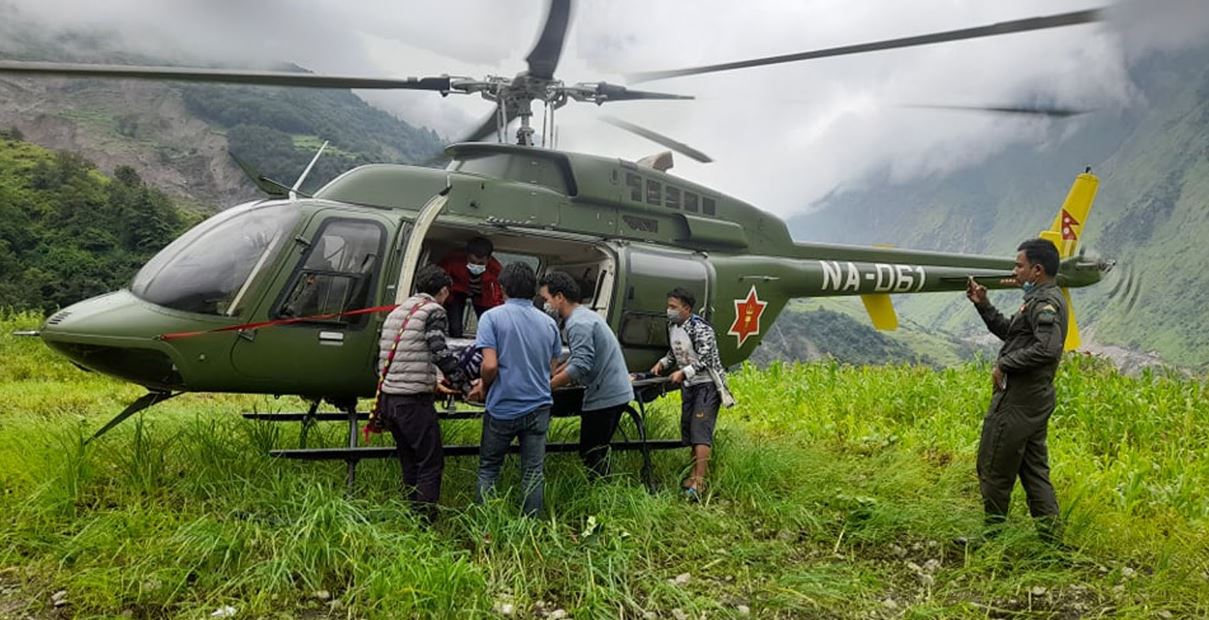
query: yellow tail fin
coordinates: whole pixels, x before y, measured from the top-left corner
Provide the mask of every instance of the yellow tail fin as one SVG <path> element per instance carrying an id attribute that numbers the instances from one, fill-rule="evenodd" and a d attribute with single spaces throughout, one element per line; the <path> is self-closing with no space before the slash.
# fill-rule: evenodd
<path id="1" fill-rule="evenodd" d="M 1079 175 L 1074 182 L 1050 229 L 1041 232 L 1041 237 L 1050 240 L 1059 249 L 1060 257 L 1064 259 L 1074 255 L 1091 210 L 1098 186 L 1098 178 L 1088 171 Z"/>
<path id="2" fill-rule="evenodd" d="M 1058 248 L 1060 258 L 1065 259 L 1075 254 L 1094 201 L 1098 185 L 1098 178 L 1090 172 L 1090 168 L 1077 177 L 1070 190 L 1050 229 L 1041 232 L 1039 236 L 1052 242 Z M 1064 288 L 1062 290 L 1068 309 L 1068 330 L 1065 342 L 1065 350 L 1070 351 L 1078 348 L 1081 343 L 1074 309 L 1069 290 Z"/>

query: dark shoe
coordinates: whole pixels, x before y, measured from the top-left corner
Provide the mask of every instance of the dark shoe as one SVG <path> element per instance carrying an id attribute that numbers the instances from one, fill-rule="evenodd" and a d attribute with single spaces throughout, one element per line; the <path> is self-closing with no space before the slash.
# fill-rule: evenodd
<path id="1" fill-rule="evenodd" d="M 1062 548 L 1066 546 L 1063 543 L 1063 529 L 1062 522 L 1055 516 L 1036 517 L 1035 522 L 1036 530 L 1041 540 L 1046 543 L 1057 548 Z"/>
<path id="2" fill-rule="evenodd" d="M 982 536 L 960 536 L 951 540 L 951 545 L 956 548 L 962 551 L 973 551 L 981 547 L 986 541 Z"/>

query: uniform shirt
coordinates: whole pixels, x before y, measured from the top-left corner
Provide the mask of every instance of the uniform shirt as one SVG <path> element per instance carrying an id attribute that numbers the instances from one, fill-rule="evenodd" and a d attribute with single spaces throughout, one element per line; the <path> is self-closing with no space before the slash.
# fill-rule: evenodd
<path id="1" fill-rule="evenodd" d="M 978 306 L 979 313 L 990 331 L 1004 342 L 995 363 L 1010 377 L 1021 379 L 1036 379 L 1046 382 L 1052 382 L 1063 353 L 1068 321 L 1065 300 L 1056 284 L 1048 283 L 1036 287 L 1024 296 L 1024 301 L 1018 312 L 1008 319 L 990 304 Z"/>
<path id="2" fill-rule="evenodd" d="M 633 390 L 621 348 L 616 337 L 598 313 L 579 305 L 566 319 L 565 327 L 570 353 L 565 372 L 574 380 L 585 387 L 584 401 L 582 407 L 583 411 L 594 411 L 625 404 L 634 399 Z"/>
<path id="3" fill-rule="evenodd" d="M 497 419 L 516 419 L 553 403 L 550 387 L 551 363 L 561 355 L 562 350 L 559 332 L 553 319 L 535 307 L 530 299 L 509 299 L 504 304 L 486 311 L 480 319 L 475 346 L 480 349 L 495 349 L 498 362 L 498 373 L 488 392 L 486 406 L 488 414 Z"/>

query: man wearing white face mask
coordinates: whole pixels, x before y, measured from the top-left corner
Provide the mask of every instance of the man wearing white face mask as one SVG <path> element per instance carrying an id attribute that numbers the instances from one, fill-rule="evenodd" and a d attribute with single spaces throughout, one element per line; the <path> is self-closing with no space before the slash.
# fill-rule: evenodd
<path id="1" fill-rule="evenodd" d="M 468 241 L 465 250 L 450 252 L 438 265 L 449 274 L 453 282 L 449 297 L 445 304 L 446 310 L 449 317 L 449 334 L 451 338 L 459 338 L 463 337 L 465 307 L 468 301 L 473 304 L 477 316 L 481 317 L 484 312 L 503 303 L 503 295 L 498 279 L 502 266 L 492 255 L 494 248 L 491 241 L 482 237 L 475 237 Z"/>
<path id="2" fill-rule="evenodd" d="M 681 394 L 682 405 L 681 424 L 682 443 L 691 447 L 693 463 L 691 475 L 682 483 L 683 494 L 691 501 L 699 501 L 712 449 L 712 442 L 717 416 L 721 406 L 724 370 L 720 360 L 715 333 L 711 325 L 701 317 L 692 312 L 696 299 L 691 292 L 681 287 L 668 292 L 667 301 L 670 351 L 650 371 L 657 375 L 671 370 L 671 382 L 682 385 Z"/>

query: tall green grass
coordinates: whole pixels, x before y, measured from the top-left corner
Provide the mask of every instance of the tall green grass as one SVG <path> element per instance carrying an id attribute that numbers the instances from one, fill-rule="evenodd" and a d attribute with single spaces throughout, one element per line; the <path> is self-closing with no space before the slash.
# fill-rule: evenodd
<path id="1" fill-rule="evenodd" d="M 77 370 L 51 354 L 39 341 L 13 339 L 8 332 L 36 325 L 38 317 L 19 314 L 0 323 L 0 615 L 51 614 L 53 594 L 65 589 L 67 616 L 203 617 L 228 604 L 242 617 L 484 617 L 512 610 L 515 617 L 540 617 L 561 608 L 578 617 L 739 617 L 747 609 L 753 617 L 1137 617 L 1209 615 L 1209 415 L 1205 380 L 1169 375 L 1121 376 L 1102 361 L 1073 356 L 1063 364 L 1049 441 L 1054 477 L 1067 526 L 1067 549 L 1054 549 L 1037 540 L 1020 501 L 1003 539 L 966 552 L 946 541 L 976 531 L 982 519 L 972 459 L 989 388 L 989 368 L 975 365 L 939 371 L 907 367 L 854 368 L 830 363 L 745 369 L 731 379 L 741 404 L 720 417 L 710 495 L 702 505 L 684 504 L 673 493 L 687 463 L 685 450 L 657 454 L 654 473 L 664 489 L 651 495 L 640 485 L 636 454 L 617 455 L 614 478 L 590 483 L 573 455 L 548 457 L 546 514 L 540 519 L 520 518 L 516 461 L 510 460 L 500 488 L 512 492 L 483 506 L 471 505 L 475 458 L 449 459 L 439 522 L 424 529 L 401 500 L 396 461 L 364 462 L 352 495 L 345 493 L 342 463 L 302 463 L 269 459 L 267 449 L 297 446 L 297 426 L 244 421 L 238 412 L 300 410 L 294 398 L 188 394 L 159 405 L 90 445 L 82 440 L 141 390 Z M 655 404 L 650 416 L 653 436 L 676 436 L 678 404 L 673 397 Z M 477 422 L 446 423 L 447 443 L 477 442 Z M 342 444 L 343 425 L 328 423 L 311 432 L 310 446 Z M 574 440 L 577 426 L 570 420 L 553 425 L 552 440 Z"/>

